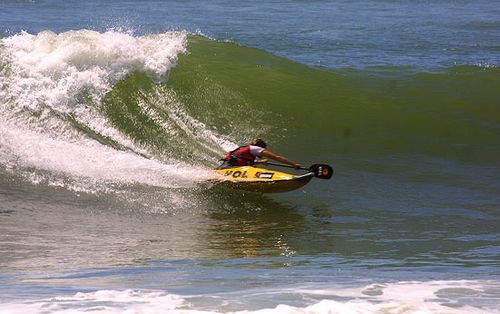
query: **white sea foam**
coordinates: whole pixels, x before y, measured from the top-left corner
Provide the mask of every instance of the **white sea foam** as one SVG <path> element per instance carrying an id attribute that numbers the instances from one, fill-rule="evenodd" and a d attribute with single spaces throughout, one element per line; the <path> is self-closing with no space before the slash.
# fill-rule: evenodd
<path id="1" fill-rule="evenodd" d="M 111 182 L 121 184 L 143 184 L 162 187 L 182 187 L 212 177 L 206 170 L 181 164 L 168 164 L 152 159 L 148 159 L 131 152 L 116 150 L 110 147 L 102 145 L 92 140 L 82 138 L 77 141 L 62 140 L 27 130 L 21 130 L 8 127 L 8 123 L 4 121 L 1 128 L 0 137 L 0 161 L 10 168 L 35 168 L 76 179 L 87 179 L 79 182 L 94 183 L 100 183 Z M 53 184 L 58 181 L 48 180 Z M 40 181 L 40 176 L 35 177 Z"/>
<path id="2" fill-rule="evenodd" d="M 499 309 L 477 307 L 476 303 L 481 305 L 483 296 L 486 300 L 488 295 L 498 287 L 498 282 L 490 281 L 472 281 L 463 280 L 459 281 L 407 281 L 391 283 L 373 284 L 367 286 L 336 289 L 291 289 L 290 292 L 313 296 L 349 298 L 351 300 L 335 306 L 335 311 L 321 311 L 317 313 L 402 313 L 421 314 L 440 313 L 444 314 L 479 313 L 500 313 Z M 475 304 L 470 304 L 471 300 L 476 300 Z"/>
<path id="3" fill-rule="evenodd" d="M 207 310 L 199 306 L 187 296 L 180 296 L 161 291 L 123 290 L 125 291 L 103 290 L 86 293 L 79 293 L 69 296 L 59 296 L 42 300 L 32 300 L 21 303 L 6 303 L 0 306 L 0 311 L 13 314 L 48 313 L 146 313 L 150 314 L 161 313 L 205 314 L 212 313 L 257 314 L 386 314 L 396 313 L 401 314 L 451 314 L 500 313 L 499 309 L 491 308 L 469 304 L 472 298 L 479 299 L 483 294 L 488 295 L 487 290 L 495 286 L 494 282 L 462 281 L 432 281 L 428 282 L 401 282 L 389 284 L 375 284 L 354 289 L 341 287 L 333 289 L 313 290 L 305 289 L 300 292 L 301 297 L 314 295 L 318 293 L 330 295 L 330 299 L 325 299 L 312 302 L 301 307 L 282 304 L 272 307 L 253 310 L 228 310 L 223 294 L 217 296 L 225 305 L 224 310 Z M 280 294 L 290 294 L 289 290 L 285 289 L 271 292 L 278 298 Z M 336 296 L 348 300 L 344 301 L 332 300 Z M 241 294 L 241 300 L 239 307 L 244 303 L 245 295 Z M 257 304 L 252 304 L 252 308 L 258 308 Z M 203 297 L 196 296 L 197 302 Z M 469 300 L 463 302 L 461 298 Z M 294 288 L 294 293 L 299 292 Z M 268 298 L 270 293 L 266 292 Z"/>
<path id="4" fill-rule="evenodd" d="M 61 112 L 72 112 L 75 107 L 79 105 L 79 99 L 83 93 L 96 102 L 118 81 L 131 72 L 138 71 L 149 73 L 155 80 L 162 81 L 174 65 L 178 54 L 186 52 L 186 33 L 172 32 L 148 36 L 136 37 L 130 34 L 113 31 L 103 33 L 87 30 L 78 30 L 58 34 L 48 31 L 33 35 L 24 32 L 20 34 L 1 39 L 2 54 L 2 63 L 8 65 L 2 72 L 2 89 L 0 99 L 15 103 L 16 107 L 40 111 L 46 106 Z"/>
<path id="5" fill-rule="evenodd" d="M 174 66 L 178 55 L 186 52 L 186 33 L 172 32 L 148 36 L 134 36 L 128 33 L 110 31 L 103 33 L 87 30 L 78 30 L 58 34 L 48 31 L 33 35 L 24 32 L 10 37 L 0 39 L 0 147 L 0 165 L 21 175 L 35 183 L 45 182 L 54 186 L 64 186 L 74 190 L 90 192 L 107 190 L 111 184 L 140 184 L 164 187 L 188 187 L 199 181 L 212 177 L 205 169 L 180 163 L 174 158 L 159 160 L 151 157 L 143 147 L 139 146 L 112 125 L 98 110 L 99 102 L 115 83 L 134 71 L 146 73 L 156 81 L 164 81 L 170 69 Z M 100 136 L 111 140 L 121 146 L 119 150 L 105 145 L 90 137 L 63 118 L 68 115 L 76 122 Z M 89 106 L 89 99 L 96 107 Z"/>

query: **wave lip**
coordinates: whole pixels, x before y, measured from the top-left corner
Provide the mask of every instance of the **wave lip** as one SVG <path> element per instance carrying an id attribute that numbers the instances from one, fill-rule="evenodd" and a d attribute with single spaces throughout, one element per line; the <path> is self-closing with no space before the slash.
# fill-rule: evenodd
<path id="1" fill-rule="evenodd" d="M 0 74 L 3 78 L 0 101 L 13 103 L 18 107 L 26 107 L 32 110 L 40 110 L 44 105 L 61 112 L 71 112 L 83 97 L 98 103 L 102 96 L 117 82 L 130 73 L 137 71 L 145 72 L 157 81 L 164 81 L 170 69 L 174 66 L 178 55 L 186 52 L 186 32 L 173 32 L 137 37 L 127 33 L 112 31 L 101 33 L 89 30 L 78 30 L 57 34 L 48 30 L 33 36 L 25 32 L 0 40 L 1 53 L 0 60 L 2 67 Z"/>

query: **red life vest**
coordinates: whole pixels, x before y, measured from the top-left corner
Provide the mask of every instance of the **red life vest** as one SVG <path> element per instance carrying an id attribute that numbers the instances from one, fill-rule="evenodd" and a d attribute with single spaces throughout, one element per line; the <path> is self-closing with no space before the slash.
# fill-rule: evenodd
<path id="1" fill-rule="evenodd" d="M 250 146 L 242 146 L 232 151 L 228 152 L 224 158 L 224 161 L 227 161 L 230 165 L 235 166 L 245 166 L 254 165 L 255 161 L 255 156 L 253 156 L 250 152 Z"/>

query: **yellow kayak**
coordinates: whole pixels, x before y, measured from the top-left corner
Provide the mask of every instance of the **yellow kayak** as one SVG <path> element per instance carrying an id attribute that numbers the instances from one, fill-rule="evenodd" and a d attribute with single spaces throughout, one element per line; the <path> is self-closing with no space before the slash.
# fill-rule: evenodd
<path id="1" fill-rule="evenodd" d="M 277 171 L 249 166 L 238 167 L 212 170 L 214 172 L 221 175 L 221 183 L 233 189 L 270 193 L 285 192 L 294 190 L 300 188 L 309 182 L 314 176 L 314 172 L 309 172 L 303 175 L 296 176 L 294 175 Z"/>

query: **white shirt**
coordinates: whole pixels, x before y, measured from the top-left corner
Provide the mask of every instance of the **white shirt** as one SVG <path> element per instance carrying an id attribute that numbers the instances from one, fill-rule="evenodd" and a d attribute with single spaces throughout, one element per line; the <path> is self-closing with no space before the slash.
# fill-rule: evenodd
<path id="1" fill-rule="evenodd" d="M 257 146 L 250 145 L 249 148 L 250 154 L 257 157 L 260 157 L 261 154 L 264 149 L 264 148 Z"/>

